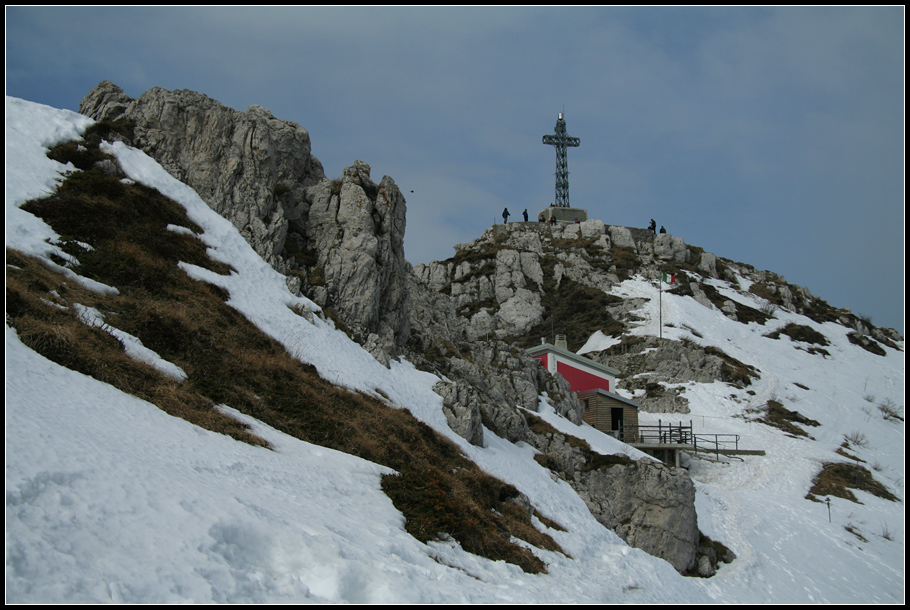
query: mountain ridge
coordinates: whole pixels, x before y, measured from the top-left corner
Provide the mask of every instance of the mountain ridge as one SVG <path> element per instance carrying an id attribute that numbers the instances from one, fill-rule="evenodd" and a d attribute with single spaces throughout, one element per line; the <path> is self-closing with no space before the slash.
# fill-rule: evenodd
<path id="1" fill-rule="evenodd" d="M 520 409 L 540 410 L 538 396 L 552 397 L 555 411 L 564 415 L 566 420 L 575 421 L 580 413 L 578 403 L 559 380 L 544 374 L 513 342 L 512 329 L 528 328 L 525 335 L 534 333 L 534 325 L 547 322 L 541 312 L 539 321 L 534 321 L 534 310 L 522 305 L 534 302 L 534 291 L 527 286 L 545 288 L 544 268 L 552 268 L 554 278 L 559 267 L 560 285 L 567 285 L 570 281 L 581 287 L 576 293 L 583 296 L 598 288 L 586 284 L 586 268 L 569 266 L 568 261 L 582 261 L 595 271 L 599 269 L 584 258 L 603 252 L 608 239 L 618 244 L 624 237 L 624 232 L 601 224 L 602 232 L 585 238 L 581 233 L 584 228 L 561 227 L 559 249 L 564 258 L 554 255 L 552 261 L 542 263 L 528 254 L 539 253 L 531 247 L 517 248 L 514 240 L 527 241 L 531 233 L 537 233 L 543 255 L 543 244 L 536 226 L 530 231 L 521 231 L 519 226 L 491 229 L 491 242 L 477 247 L 460 248 L 451 262 L 442 264 L 446 271 L 449 294 L 445 293 L 443 283 L 438 291 L 417 279 L 423 271 L 405 277 L 409 283 L 408 314 L 411 322 L 407 341 L 402 345 L 397 344 L 403 337 L 390 340 L 373 339 L 358 330 L 350 330 L 351 336 L 369 348 L 387 368 L 396 366 L 395 350 L 408 355 L 422 368 L 443 375 L 443 385 L 454 391 L 436 390 L 442 394 L 442 411 L 446 416 L 446 425 L 455 431 L 466 422 L 459 434 L 477 448 L 498 442 L 498 438 L 526 442 L 545 455 L 562 462 L 562 481 L 574 475 L 570 451 L 555 446 L 568 442 L 558 438 L 562 433 L 530 426 Z M 637 268 L 642 256 L 654 256 L 653 245 L 650 252 L 633 238 L 629 247 L 610 244 L 609 250 L 616 253 L 610 265 L 596 273 L 597 281 L 610 282 L 612 297 L 610 317 L 619 320 L 627 338 L 625 346 L 621 343 L 600 350 L 589 350 L 595 354 L 609 352 L 611 347 L 628 355 L 647 358 L 654 346 L 640 339 L 650 333 L 655 340 L 658 326 L 650 308 L 654 299 L 654 280 L 646 277 L 660 271 L 663 264 L 681 266 L 689 262 L 681 260 L 653 262 L 645 274 L 630 272 Z M 679 317 L 668 320 L 672 325 L 660 329 L 671 335 L 665 340 L 681 343 L 685 337 L 695 344 L 715 326 L 722 325 L 726 329 L 734 329 L 738 334 L 729 336 L 741 341 L 758 326 L 765 327 L 754 320 L 743 323 L 741 314 L 759 304 L 759 296 L 747 291 L 733 291 L 727 280 L 711 277 L 711 272 L 705 271 L 708 277 L 688 282 L 690 294 L 670 293 L 659 296 L 666 302 L 668 316 L 675 306 L 678 312 L 684 310 L 688 319 L 683 324 Z M 720 358 L 717 372 L 706 378 L 714 381 L 694 382 L 688 378 L 685 388 L 673 388 L 686 395 L 711 396 L 718 408 L 728 409 L 739 404 L 737 414 L 745 415 L 763 402 L 770 404 L 775 398 L 783 398 L 790 407 L 795 400 L 788 397 L 795 392 L 808 395 L 809 384 L 814 386 L 815 373 L 795 385 L 775 383 L 774 377 L 781 377 L 781 372 L 769 373 L 764 357 L 760 369 L 764 377 L 756 395 L 750 398 L 748 384 L 742 381 L 732 383 L 722 378 L 724 366 L 736 368 L 736 361 L 747 364 L 739 351 Z M 776 329 L 768 328 L 769 334 L 778 333 L 777 337 L 765 337 L 762 341 L 791 341 L 801 357 L 837 361 L 841 354 L 853 353 L 854 343 L 845 344 L 830 334 L 830 323 L 848 329 L 841 321 L 829 320 L 817 322 L 797 313 L 780 310 L 774 313 L 791 322 Z M 377 194 L 362 167 L 355 163 L 353 171 L 340 181 L 338 193 L 330 180 L 318 183 L 330 193 L 329 201 L 344 199 L 344 192 L 355 195 L 347 201 L 375 204 Z M 738 541 L 737 554 L 743 555 L 742 550 L 754 547 L 757 543 L 744 544 L 740 535 L 725 530 L 718 525 L 719 517 L 715 510 L 703 506 L 698 509 L 710 535 L 726 541 Z M 695 478 L 701 494 L 702 501 L 721 493 Z M 696 460 L 689 467 L 703 478 L 717 475 Z M 823 346 L 816 336 L 801 330 L 800 326 L 823 333 L 834 345 Z M 853 330 L 872 334 L 874 329 L 858 327 L 856 321 L 848 315 L 843 316 Z M 491 323 L 510 301 L 521 306 L 506 309 L 500 326 Z M 376 230 L 382 223 L 358 223 L 358 232 Z M 862 454 L 859 437 L 853 436 L 852 452 Z M 679 357 L 660 353 L 656 362 L 671 361 Z M 718 308 L 714 305 L 711 296 L 717 294 L 725 297 Z M 810 405 L 809 416 L 825 419 L 817 415 L 817 405 Z M 542 304 L 546 303 L 546 290 L 535 293 Z M 886 359 L 890 359 L 895 348 L 885 344 Z M 497 280 L 486 287 L 480 287 L 485 277 Z M 830 433 L 825 437 L 819 436 L 818 443 L 831 442 Z M 677 386 L 683 377 L 672 378 L 675 373 L 666 373 Z M 308 309 L 311 320 L 318 308 L 312 305 Z M 317 266 L 305 268 L 309 275 L 316 274 Z M 722 310 L 727 301 L 734 302 L 733 309 Z M 459 304 L 453 299 L 464 294 L 469 295 Z M 708 346 L 696 345 L 696 351 L 706 352 Z M 832 316 L 832 309 L 815 315 Z M 641 388 L 632 387 L 624 391 L 637 393 Z M 653 384 L 659 387 L 669 382 L 660 380 Z M 706 417 L 703 409 L 692 415 Z M 828 357 L 817 350 L 829 349 Z M 373 214 L 367 204 L 366 218 Z M 784 302 L 787 297 L 772 291 Z M 698 293 L 705 295 L 704 302 L 699 301 Z M 721 396 L 732 392 L 735 399 Z M 686 257 L 677 246 L 678 257 Z M 679 266 L 680 275 L 689 270 Z M 690 301 L 699 304 L 694 309 L 689 305 Z M 656 411 L 665 413 L 657 402 Z M 373 309 L 383 316 L 383 308 Z M 902 392 L 897 401 L 902 402 Z M 700 262 L 707 257 L 700 255 Z"/>

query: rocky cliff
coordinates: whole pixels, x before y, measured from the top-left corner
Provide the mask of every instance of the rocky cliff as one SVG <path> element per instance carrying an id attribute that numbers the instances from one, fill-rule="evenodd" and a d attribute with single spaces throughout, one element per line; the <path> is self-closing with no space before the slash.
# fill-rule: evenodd
<path id="1" fill-rule="evenodd" d="M 758 374 L 753 368 L 716 349 L 689 342 L 631 335 L 628 331 L 640 322 L 635 313 L 645 302 L 638 298 L 621 298 L 609 293 L 622 281 L 636 275 L 655 281 L 664 273 L 676 275 L 674 294 L 691 298 L 703 306 L 742 323 L 767 321 L 777 308 L 799 313 L 818 321 L 833 321 L 852 329 L 855 342 L 873 352 L 902 339 L 894 329 L 877 328 L 847 310 L 832 307 L 803 287 L 787 283 L 782 276 L 722 258 L 685 243 L 681 237 L 589 220 L 579 224 L 559 225 L 520 223 L 493 226 L 472 243 L 455 245 L 456 254 L 448 260 L 416 266 L 415 276 L 426 288 L 451 297 L 467 338 L 494 337 L 527 348 L 556 333 L 567 335 L 570 350 L 578 350 L 598 331 L 613 339 L 611 348 L 587 353 L 588 357 L 623 371 L 619 387 L 632 391 L 647 410 L 658 412 L 688 412 L 686 401 L 666 386 L 693 381 L 702 382 L 720 381 L 740 388 L 748 386 Z M 761 305 L 753 307 L 723 296 L 714 285 L 718 279 L 742 285 Z M 647 370 L 647 377 L 632 374 Z"/>
<path id="2" fill-rule="evenodd" d="M 289 230 L 306 215 L 308 208 L 306 189 L 325 178 L 320 162 L 311 154 L 309 133 L 297 124 L 274 118 L 269 111 L 259 106 L 250 106 L 246 111 L 236 111 L 202 94 L 187 90 L 171 91 L 158 87 L 148 90 L 137 99 L 131 99 L 115 84 L 106 80 L 90 91 L 80 104 L 79 112 L 97 120 L 120 124 L 122 137 L 151 156 L 170 173 L 193 188 L 211 207 L 230 220 L 244 235 L 260 255 L 276 268 L 282 268 L 285 244 Z"/>
<path id="3" fill-rule="evenodd" d="M 238 112 L 204 95 L 189 90 L 171 91 L 156 86 L 132 100 L 115 84 L 105 81 L 89 92 L 80 105 L 80 113 L 110 124 L 119 135 L 151 156 L 171 174 L 194 189 L 210 207 L 232 222 L 265 260 L 288 277 L 289 286 L 334 311 L 355 334 L 380 358 L 387 358 L 408 340 L 409 328 L 407 279 L 410 269 L 403 255 L 406 202 L 392 179 L 385 176 L 378 185 L 371 180 L 369 165 L 359 161 L 344 170 L 342 178 L 327 180 L 320 162 L 313 156 L 308 132 L 295 123 L 277 119 L 259 105 Z"/>

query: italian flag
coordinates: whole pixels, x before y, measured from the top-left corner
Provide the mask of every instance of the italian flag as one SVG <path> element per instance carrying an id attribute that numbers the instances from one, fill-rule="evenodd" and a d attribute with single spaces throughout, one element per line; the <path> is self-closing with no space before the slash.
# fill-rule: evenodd
<path id="1" fill-rule="evenodd" d="M 676 275 L 666 274 L 668 273 L 663 273 L 662 276 L 662 280 L 667 283 L 675 283 L 676 281 Z"/>

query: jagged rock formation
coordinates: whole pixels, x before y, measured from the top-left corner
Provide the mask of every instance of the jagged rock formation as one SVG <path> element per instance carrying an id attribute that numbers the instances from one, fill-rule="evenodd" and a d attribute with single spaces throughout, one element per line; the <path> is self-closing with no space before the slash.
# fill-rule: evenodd
<path id="1" fill-rule="evenodd" d="M 481 416 L 495 432 L 509 439 L 522 439 L 525 427 L 518 408 L 536 409 L 537 395 L 547 392 L 556 410 L 578 423 L 582 407 L 563 381 L 541 374 L 535 362 L 519 350 L 493 340 L 482 343 L 457 314 L 451 300 L 419 283 L 404 256 L 406 200 L 388 175 L 377 184 L 370 177 L 370 166 L 360 160 L 344 170 L 341 178 L 327 179 L 318 160 L 311 154 L 308 133 L 297 124 L 277 119 L 258 105 L 239 113 L 199 93 L 152 88 L 135 100 L 107 80 L 90 91 L 80 105 L 80 112 L 98 120 L 117 124 L 122 137 L 157 160 L 169 173 L 194 188 L 213 209 L 233 222 L 258 253 L 274 267 L 287 274 L 289 286 L 332 311 L 341 325 L 383 363 L 400 354 L 455 381 L 450 386 L 439 384 L 453 428 L 473 443 L 482 444 Z"/>
<path id="2" fill-rule="evenodd" d="M 295 237 L 297 250 L 304 253 L 303 260 L 310 258 L 312 263 L 306 275 L 301 275 L 308 285 L 307 293 L 318 303 L 331 306 L 356 333 L 360 334 L 372 353 L 382 359 L 395 352 L 408 340 L 410 329 L 408 279 L 410 267 L 404 257 L 403 243 L 406 207 L 404 198 L 391 178 L 386 175 L 378 185 L 370 179 L 370 166 L 359 160 L 344 170 L 341 180 L 324 180 L 307 190 L 308 214 Z"/>
<path id="3" fill-rule="evenodd" d="M 341 179 L 326 180 L 321 163 L 312 155 L 308 132 L 295 123 L 276 119 L 266 109 L 254 105 L 244 111 L 235 111 L 204 95 L 188 90 L 171 91 L 158 87 L 148 90 L 135 100 L 125 95 L 121 88 L 106 80 L 89 92 L 80 105 L 80 112 L 99 121 L 119 122 L 130 143 L 150 155 L 170 173 L 193 188 L 211 208 L 232 222 L 260 255 L 276 269 L 288 275 L 289 287 L 336 311 L 350 329 L 381 359 L 386 359 L 408 340 L 409 328 L 407 278 L 410 269 L 404 257 L 405 200 L 391 178 L 385 176 L 378 186 L 370 178 L 370 167 L 359 160 L 345 170 Z"/>
<path id="4" fill-rule="evenodd" d="M 259 106 L 250 106 L 246 111 L 236 111 L 202 94 L 187 90 L 171 91 L 158 87 L 148 90 L 137 99 L 129 98 L 119 86 L 105 80 L 89 92 L 80 104 L 79 112 L 100 121 L 120 122 L 133 128 L 126 136 L 130 143 L 150 155 L 171 174 L 194 189 L 210 206 L 235 225 L 265 260 L 280 270 L 286 238 L 291 225 L 305 216 L 308 206 L 304 190 L 325 178 L 321 163 L 311 154 L 309 133 L 295 123 L 274 118 L 269 111 Z"/>
<path id="5" fill-rule="evenodd" d="M 701 382 L 722 381 L 741 388 L 749 385 L 758 372 L 719 350 L 692 343 L 630 336 L 627 332 L 639 322 L 635 313 L 645 302 L 640 299 L 621 299 L 608 295 L 615 284 L 636 274 L 655 281 L 664 272 L 678 276 L 674 294 L 691 297 L 703 306 L 743 323 L 767 321 L 778 307 L 821 321 L 835 321 L 855 330 L 854 342 L 876 353 L 877 342 L 893 346 L 901 336 L 891 329 L 877 329 L 848 311 L 833 308 L 805 288 L 787 283 L 782 276 L 721 258 L 686 244 L 682 238 L 635 228 L 605 225 L 596 219 L 574 225 L 515 223 L 494 226 L 471 244 L 456 244 L 456 254 L 448 260 L 416 266 L 415 275 L 424 286 L 452 298 L 468 338 L 494 337 L 528 347 L 554 332 L 567 335 L 570 349 L 579 349 L 597 330 L 622 342 L 608 350 L 586 356 L 630 374 L 623 375 L 619 387 L 639 392 L 635 397 L 648 410 L 658 412 L 688 412 L 687 402 L 672 385 L 695 381 Z M 738 286 L 738 277 L 749 283 L 749 291 L 766 303 L 757 309 L 723 297 L 709 280 L 722 278 Z"/>
<path id="6" fill-rule="evenodd" d="M 586 443 L 558 432 L 530 415 L 532 431 L 527 441 L 542 453 L 539 462 L 548 467 L 575 489 L 599 522 L 614 531 L 630 545 L 667 560 L 681 573 L 688 573 L 697 567 L 700 551 L 699 546 L 700 536 L 694 502 L 695 496 L 694 484 L 683 469 L 667 467 L 659 462 L 647 459 L 636 461 L 624 456 L 601 456 L 591 453 Z"/>

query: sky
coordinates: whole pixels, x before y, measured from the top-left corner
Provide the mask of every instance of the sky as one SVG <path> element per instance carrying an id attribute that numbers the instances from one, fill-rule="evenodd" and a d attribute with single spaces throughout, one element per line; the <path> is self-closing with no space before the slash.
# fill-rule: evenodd
<path id="1" fill-rule="evenodd" d="M 237 110 L 256 104 L 309 130 L 313 153 L 333 178 L 359 158 L 371 165 L 374 181 L 391 175 L 407 198 L 406 258 L 414 264 L 450 258 L 454 244 L 475 240 L 509 208 L 514 222 L 525 208 L 531 217 L 554 200 L 555 150 L 541 143 L 564 111 L 569 135 L 582 141 L 568 152 L 571 204 L 604 223 L 645 228 L 652 217 L 671 234 L 719 256 L 775 272 L 839 307 L 847 307 L 876 324 L 904 330 L 904 7 L 492 7 L 220 7 L 6 7 L 6 94 L 73 111 L 92 86 L 109 79 L 134 98 L 153 86 L 199 91 Z"/>

